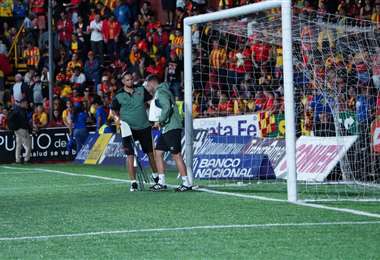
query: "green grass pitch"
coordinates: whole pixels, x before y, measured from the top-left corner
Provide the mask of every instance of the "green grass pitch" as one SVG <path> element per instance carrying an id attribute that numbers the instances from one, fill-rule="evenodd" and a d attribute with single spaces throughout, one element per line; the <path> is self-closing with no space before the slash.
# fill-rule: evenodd
<path id="1" fill-rule="evenodd" d="M 184 193 L 176 193 L 172 190 L 161 192 L 142 191 L 133 193 L 129 192 L 129 184 L 122 181 L 128 178 L 124 168 L 64 164 L 42 165 L 0 165 L 0 259 L 168 259 L 380 259 L 380 218 L 363 216 L 347 213 L 301 206 L 279 201 L 267 201 L 196 191 Z M 284 186 L 252 184 L 248 187 L 214 188 L 222 191 L 283 199 L 287 198 Z M 357 203 L 347 202 L 327 202 L 322 205 L 348 208 L 380 214 L 380 202 Z M 170 172 L 166 180 L 173 185 L 179 184 L 174 172 Z"/>

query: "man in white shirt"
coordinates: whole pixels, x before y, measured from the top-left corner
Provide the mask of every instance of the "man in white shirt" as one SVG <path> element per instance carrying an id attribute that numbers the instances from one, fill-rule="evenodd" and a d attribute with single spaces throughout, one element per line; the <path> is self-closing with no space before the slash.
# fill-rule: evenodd
<path id="1" fill-rule="evenodd" d="M 25 86 L 23 83 L 23 78 L 21 74 L 16 74 L 15 77 L 15 83 L 12 88 L 12 96 L 14 100 L 15 104 L 19 104 L 22 99 L 24 98 L 25 94 L 26 91 Z"/>
<path id="2" fill-rule="evenodd" d="M 100 15 L 96 14 L 94 20 L 90 23 L 91 39 L 90 37 L 91 43 L 91 48 L 92 50 L 99 59 L 100 63 L 103 64 L 103 35 L 102 31 L 103 27 L 103 23 L 100 19 Z"/>
<path id="3" fill-rule="evenodd" d="M 71 78 L 70 81 L 75 85 L 80 87 L 81 86 L 85 83 L 86 79 L 85 75 L 81 71 L 80 67 L 75 67 L 74 69 L 74 73 Z"/>

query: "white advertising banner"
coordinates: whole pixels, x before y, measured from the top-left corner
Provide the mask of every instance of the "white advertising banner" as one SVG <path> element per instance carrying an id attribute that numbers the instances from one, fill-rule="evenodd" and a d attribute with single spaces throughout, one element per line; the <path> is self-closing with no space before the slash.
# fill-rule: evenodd
<path id="1" fill-rule="evenodd" d="M 258 114 L 251 114 L 247 115 L 229 116 L 223 117 L 201 118 L 194 119 L 193 124 L 194 129 L 199 130 L 208 130 L 210 134 L 214 135 L 231 136 L 242 136 L 261 137 L 261 134 L 259 126 L 259 119 Z"/>
<path id="2" fill-rule="evenodd" d="M 308 181 L 323 182 L 337 164 L 347 152 L 357 139 L 357 136 L 333 137 L 318 137 L 302 136 L 297 141 L 296 147 L 297 153 L 297 180 L 302 181 Z M 285 156 L 275 169 L 275 173 L 278 178 L 286 179 L 287 175 L 287 167 Z"/>

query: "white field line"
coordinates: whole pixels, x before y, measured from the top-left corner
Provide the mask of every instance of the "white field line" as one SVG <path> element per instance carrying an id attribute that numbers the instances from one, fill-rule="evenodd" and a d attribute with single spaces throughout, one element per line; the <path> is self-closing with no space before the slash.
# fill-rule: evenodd
<path id="1" fill-rule="evenodd" d="M 244 194 L 227 192 L 219 191 L 212 190 L 204 188 L 198 188 L 197 191 L 200 191 L 212 194 L 223 195 L 231 196 L 236 197 L 244 198 L 255 199 L 265 201 L 284 202 L 288 202 L 285 200 L 281 199 L 277 199 L 268 197 L 252 195 L 248 195 Z"/>
<path id="2" fill-rule="evenodd" d="M 363 199 L 357 198 L 359 199 L 352 199 L 341 198 L 337 199 L 305 199 L 301 201 L 308 203 L 311 202 L 316 202 L 320 203 L 325 202 L 380 202 L 380 199 L 375 199 L 377 198 L 371 199 Z"/>
<path id="3" fill-rule="evenodd" d="M 319 204 L 315 204 L 302 202 L 300 201 L 293 204 L 297 205 L 315 208 L 322 209 L 333 210 L 338 212 L 342 212 L 349 213 L 356 215 L 365 216 L 369 217 L 380 218 L 380 214 L 370 213 L 371 212 L 362 211 L 346 208 L 333 207 Z"/>
<path id="4" fill-rule="evenodd" d="M 0 172 L 0 176 L 3 175 L 12 175 L 17 174 L 32 173 L 39 173 L 35 171 L 13 171 L 15 172 L 11 171 L 13 172 Z"/>
<path id="5" fill-rule="evenodd" d="M 41 171 L 51 173 L 53 173 L 65 175 L 79 177 L 84 177 L 98 179 L 104 180 L 121 182 L 126 183 L 130 183 L 130 181 L 128 180 L 116 178 L 106 177 L 93 175 L 83 174 L 74 173 L 63 171 L 54 170 L 39 168 L 35 168 L 36 171 Z M 23 168 L 17 167 L 3 166 L 3 168 L 12 169 L 31 169 L 29 168 Z"/>
<path id="6" fill-rule="evenodd" d="M 319 186 L 328 185 L 339 185 L 356 186 L 363 186 L 375 188 L 380 189 L 380 184 L 376 183 L 367 183 L 356 181 L 332 181 L 330 182 L 303 182 L 302 184 L 306 186 Z"/>
<path id="7" fill-rule="evenodd" d="M 141 233 L 173 232 L 178 231 L 208 230 L 225 229 L 236 229 L 259 228 L 266 228 L 289 227 L 303 227 L 326 226 L 333 226 L 356 225 L 375 225 L 380 224 L 380 221 L 363 221 L 359 222 L 347 221 L 341 222 L 326 222 L 304 223 L 276 223 L 254 224 L 242 224 L 220 225 L 197 226 L 181 227 L 153 228 L 151 229 L 125 229 L 121 230 L 99 231 L 93 232 L 75 233 L 65 234 L 45 235 L 31 236 L 9 237 L 0 237 L 0 241 L 9 241 L 32 240 L 45 240 L 57 238 L 65 238 L 82 237 L 120 234 Z"/>
<path id="8" fill-rule="evenodd" d="M 328 206 L 317 204 L 313 204 L 307 203 L 300 201 L 301 202 L 291 203 L 292 204 L 307 207 L 322 209 L 334 211 L 348 213 L 355 215 L 364 216 L 369 217 L 380 218 L 380 214 L 371 213 L 369 212 L 356 210 L 345 208 L 341 208 Z M 196 189 L 196 190 L 212 194 L 223 195 L 235 197 L 246 198 L 254 199 L 263 201 L 284 202 L 288 203 L 288 201 L 284 200 L 266 197 L 262 196 L 248 195 L 236 193 L 224 192 L 211 190 L 203 188 Z M 107 177 L 92 175 L 87 175 L 68 172 L 39 168 L 34 169 L 36 170 L 43 171 L 47 172 L 79 177 L 85 177 L 106 180 L 113 181 L 117 181 L 127 183 L 131 182 L 129 180 Z M 15 167 L 3 166 L 3 168 L 14 169 L 31 169 L 29 168 L 23 168 Z M 168 185 L 168 187 L 174 187 L 174 185 Z"/>
<path id="9" fill-rule="evenodd" d="M 27 187 L 29 186 L 22 187 L 16 188 L 18 187 L 0 188 L 0 192 L 6 191 L 23 190 L 28 190 L 26 191 L 32 190 L 36 190 L 48 188 L 68 188 L 96 186 L 109 185 L 118 185 L 122 184 L 122 183 L 115 181 L 111 181 L 113 182 L 100 182 L 83 184 L 69 185 L 46 185 Z"/>

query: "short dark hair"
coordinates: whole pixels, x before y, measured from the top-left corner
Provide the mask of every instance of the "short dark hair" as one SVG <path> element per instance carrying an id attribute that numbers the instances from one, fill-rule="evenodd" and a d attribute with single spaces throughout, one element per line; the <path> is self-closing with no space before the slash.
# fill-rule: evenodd
<path id="1" fill-rule="evenodd" d="M 152 75 L 149 75 L 146 79 L 147 82 L 152 81 L 160 82 L 159 81 L 158 76 L 154 74 L 150 74 Z"/>
<path id="2" fill-rule="evenodd" d="M 125 71 L 120 75 L 120 79 L 123 79 L 125 77 L 123 76 L 129 75 L 134 76 L 131 74 L 133 73 L 128 70 L 127 70 Z"/>

